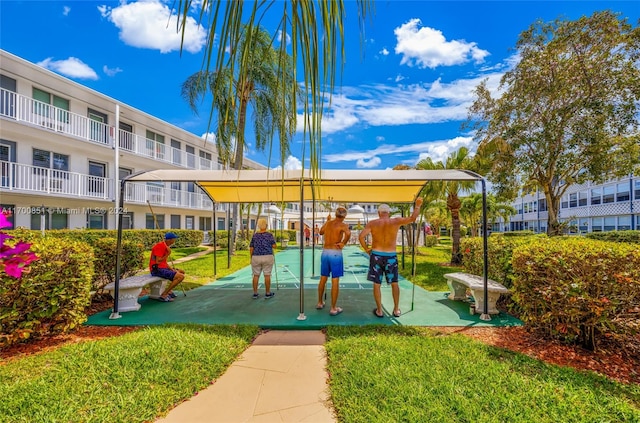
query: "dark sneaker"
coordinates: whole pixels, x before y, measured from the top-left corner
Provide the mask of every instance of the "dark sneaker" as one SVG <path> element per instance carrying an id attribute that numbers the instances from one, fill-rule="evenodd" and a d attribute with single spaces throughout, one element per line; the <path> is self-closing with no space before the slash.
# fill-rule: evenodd
<path id="1" fill-rule="evenodd" d="M 254 299 L 258 299 L 259 298 L 259 294 L 255 293 L 257 294 L 253 294 L 252 298 Z"/>
<path id="2" fill-rule="evenodd" d="M 275 296 L 275 292 L 272 292 L 265 294 L 265 299 L 269 299 Z"/>

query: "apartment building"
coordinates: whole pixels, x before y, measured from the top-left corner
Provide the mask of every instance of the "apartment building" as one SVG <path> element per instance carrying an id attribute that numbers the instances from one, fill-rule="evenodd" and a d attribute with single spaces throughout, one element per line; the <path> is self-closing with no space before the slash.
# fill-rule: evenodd
<path id="1" fill-rule="evenodd" d="M 561 200 L 559 220 L 567 223 L 569 233 L 582 233 L 621 230 L 640 230 L 640 176 L 629 175 L 628 177 L 611 180 L 601 184 L 588 183 L 571 186 Z M 547 232 L 548 210 L 546 200 L 542 191 L 522 196 L 515 200 L 513 205 L 517 212 L 506 225 L 502 222 L 495 223 L 492 229 L 496 231 L 508 231 L 529 230 L 540 233 Z"/>
<path id="2" fill-rule="evenodd" d="M 11 224 L 32 229 L 115 229 L 121 179 L 136 172 L 160 168 L 193 169 L 222 169 L 213 145 L 204 143 L 202 138 L 0 49 L 0 208 L 12 211 Z M 214 213 L 212 200 L 193 183 L 128 183 L 124 199 L 123 228 L 147 228 L 212 230 L 214 217 L 218 229 L 228 229 L 229 218 L 226 204 L 217 204 Z M 244 167 L 258 169 L 265 167 L 245 158 Z"/>

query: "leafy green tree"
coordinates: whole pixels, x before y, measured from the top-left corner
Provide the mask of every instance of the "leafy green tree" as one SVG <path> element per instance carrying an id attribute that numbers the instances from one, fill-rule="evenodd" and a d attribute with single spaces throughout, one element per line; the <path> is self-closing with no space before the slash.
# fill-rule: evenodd
<path id="1" fill-rule="evenodd" d="M 462 193 L 471 191 L 475 186 L 475 181 L 430 181 L 421 193 L 426 200 L 434 200 L 445 197 L 447 208 L 451 214 L 452 234 L 452 251 L 451 264 L 461 264 L 460 243 L 460 209 L 462 205 L 459 195 Z M 445 162 L 433 162 L 431 158 L 423 159 L 417 163 L 416 169 L 431 170 L 458 169 L 465 169 L 472 170 L 476 167 L 467 147 L 462 147 L 454 152 L 447 158 Z"/>
<path id="2" fill-rule="evenodd" d="M 194 112 L 198 113 L 198 105 L 205 96 L 209 94 L 213 97 L 211 116 L 217 111 L 216 143 L 219 155 L 226 164 L 232 164 L 234 169 L 243 169 L 243 162 L 248 109 L 251 105 L 254 126 L 256 149 L 262 150 L 271 145 L 271 141 L 277 132 L 280 142 L 280 163 L 283 164 L 289 151 L 289 143 L 296 129 L 295 97 L 298 93 L 291 57 L 282 49 L 274 49 L 270 35 L 262 28 L 246 25 L 241 28 L 238 44 L 234 46 L 241 54 L 234 57 L 244 62 L 244 73 L 237 72 L 240 67 L 232 63 L 215 71 L 199 71 L 190 76 L 182 85 L 182 95 Z M 242 230 L 238 207 L 234 204 L 233 213 L 236 230 Z M 236 242 L 230 242 L 232 252 Z M 230 152 L 235 152 L 233 159 Z"/>
<path id="3" fill-rule="evenodd" d="M 470 109 L 466 125 L 475 129 L 480 153 L 491 158 L 492 168 L 488 175 L 497 193 L 511 199 L 524 187 L 524 193 L 538 189 L 544 192 L 548 208 L 548 235 L 560 234 L 558 215 L 561 198 L 571 185 L 590 181 L 600 182 L 637 171 L 640 160 L 640 136 L 638 132 L 638 115 L 640 111 L 640 28 L 633 27 L 610 11 L 601 11 L 574 21 L 555 20 L 549 23 L 538 21 L 521 34 L 516 46 L 520 59 L 518 64 L 502 77 L 498 98 L 492 98 L 485 81 L 476 88 L 476 99 Z"/>
<path id="4" fill-rule="evenodd" d="M 195 7 L 199 13 L 199 23 L 208 27 L 208 38 L 202 71 L 205 75 L 218 73 L 228 67 L 240 82 L 247 80 L 254 65 L 251 49 L 237 48 L 242 45 L 242 37 L 246 39 L 245 45 L 251 45 L 253 36 L 261 36 L 259 31 L 245 32 L 243 28 L 259 26 L 263 18 L 274 15 L 280 16 L 277 37 L 291 37 L 291 61 L 294 65 L 293 78 L 297 81 L 297 63 L 302 65 L 302 84 L 305 99 L 302 103 L 304 132 L 309 141 L 308 151 L 311 169 L 318 172 L 322 113 L 325 101 L 330 101 L 338 66 L 344 63 L 344 25 L 346 13 L 344 0 L 290 1 L 258 1 L 254 2 L 236 1 L 223 2 L 208 0 L 197 2 L 190 0 L 179 0 L 175 3 L 180 13 L 176 29 L 184 33 L 191 8 Z M 291 99 L 291 107 L 281 107 L 280 112 L 298 111 L 297 96 L 290 91 L 297 90 L 297 84 L 287 85 L 281 82 L 282 95 Z M 223 105 L 222 114 L 228 123 L 235 118 L 237 129 L 242 126 L 240 115 L 234 115 L 235 107 L 234 101 L 230 100 Z M 358 21 L 363 39 L 362 26 L 366 17 L 371 11 L 372 0 L 358 0 Z M 290 73 L 289 62 L 278 61 L 276 79 L 282 82 L 287 81 Z M 280 42 L 281 53 L 286 50 L 286 42 Z M 214 109 L 219 100 L 214 96 Z M 227 87 L 227 92 L 231 93 L 231 87 Z M 236 162 L 239 153 L 236 149 Z M 230 47 L 227 55 L 226 46 Z"/>
<path id="5" fill-rule="evenodd" d="M 471 230 L 471 236 L 478 236 L 481 224 L 483 202 L 481 193 L 474 193 L 466 197 L 462 198 L 462 206 L 460 210 L 460 214 L 463 221 Z M 499 216 L 507 224 L 510 217 L 516 213 L 516 209 L 509 204 L 499 202 L 495 195 L 489 193 L 486 197 L 487 205 L 487 221 L 489 227 L 493 225 Z"/>

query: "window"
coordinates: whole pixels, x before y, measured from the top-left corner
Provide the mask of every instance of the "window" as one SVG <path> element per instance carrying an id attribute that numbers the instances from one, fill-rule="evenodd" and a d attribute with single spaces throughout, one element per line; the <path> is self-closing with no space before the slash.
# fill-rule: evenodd
<path id="1" fill-rule="evenodd" d="M 612 231 L 616 230 L 616 218 L 612 216 L 610 217 L 605 217 L 604 220 L 604 226 L 603 230 L 606 231 Z"/>
<path id="2" fill-rule="evenodd" d="M 33 113 L 43 117 L 44 119 L 39 122 L 35 122 L 52 129 L 61 130 L 64 128 L 59 124 L 64 124 L 69 122 L 69 100 L 56 96 L 37 88 L 33 87 L 32 92 L 32 96 L 34 100 Z M 58 125 L 55 124 L 57 120 Z"/>
<path id="3" fill-rule="evenodd" d="M 181 187 L 181 183 L 179 182 L 171 182 L 170 185 L 171 189 L 170 190 L 170 198 L 172 202 L 180 203 L 181 201 L 181 192 L 180 194 Z"/>
<path id="4" fill-rule="evenodd" d="M 185 229 L 190 230 L 196 229 L 194 227 L 194 220 L 195 222 L 194 216 L 185 216 Z M 202 230 L 202 225 L 201 228 Z"/>
<path id="5" fill-rule="evenodd" d="M 592 218 L 592 232 L 602 232 L 602 225 L 603 221 L 601 217 L 596 217 L 598 218 Z"/>
<path id="6" fill-rule="evenodd" d="M 619 216 L 618 219 L 618 223 L 617 230 L 631 230 L 631 225 L 632 219 L 631 221 L 631 216 Z"/>
<path id="7" fill-rule="evenodd" d="M 181 143 L 175 139 L 171 139 L 172 155 L 172 163 L 178 165 L 182 164 Z"/>
<path id="8" fill-rule="evenodd" d="M 573 193 L 569 195 L 569 207 L 573 208 L 577 207 L 578 204 L 577 199 L 577 193 Z"/>
<path id="9" fill-rule="evenodd" d="M 180 224 L 181 216 L 179 215 L 173 215 L 173 213 L 170 217 L 170 224 L 171 229 L 180 229 Z"/>
<path id="10" fill-rule="evenodd" d="M 602 203 L 602 188 L 598 187 L 591 190 L 591 205 L 598 205 Z"/>
<path id="11" fill-rule="evenodd" d="M 125 229 L 134 229 L 134 216 L 133 212 L 129 212 L 127 213 L 122 213 L 122 228 Z"/>
<path id="12" fill-rule="evenodd" d="M 8 77 L 4 75 L 0 75 L 0 88 L 4 89 L 0 93 L 0 115 L 16 118 L 16 105 L 17 97 L 16 93 L 17 89 L 16 86 L 17 84 L 15 79 Z"/>
<path id="13" fill-rule="evenodd" d="M 156 157 L 160 159 L 164 159 L 165 155 L 164 136 L 156 133 L 146 129 L 146 150 L 147 154 L 151 157 Z"/>
<path id="14" fill-rule="evenodd" d="M 104 144 L 108 144 L 110 140 L 109 137 L 109 129 L 107 123 L 108 116 L 101 112 L 90 109 L 88 109 L 88 113 L 90 128 L 90 139 L 98 142 Z"/>
<path id="15" fill-rule="evenodd" d="M 540 199 L 539 202 L 539 208 L 540 212 L 544 212 L 548 210 L 547 207 L 546 199 Z"/>
<path id="16" fill-rule="evenodd" d="M 196 168 L 195 163 L 196 165 L 195 155 L 195 151 L 194 147 L 187 145 L 185 147 L 187 162 L 187 167 L 191 169 L 195 169 Z"/>
<path id="17" fill-rule="evenodd" d="M 618 202 L 629 201 L 630 199 L 630 184 L 626 182 L 622 183 L 617 184 L 616 189 L 617 190 L 616 197 L 616 201 Z"/>
<path id="18" fill-rule="evenodd" d="M 36 230 L 43 230 L 42 225 L 44 221 L 44 229 L 48 230 L 51 229 L 64 229 L 68 228 L 68 214 L 61 212 L 48 213 L 45 208 L 33 206 L 31 208 L 32 211 L 40 211 L 40 213 L 31 213 L 31 229 Z"/>
<path id="19" fill-rule="evenodd" d="M 89 171 L 88 184 L 89 194 L 92 196 L 104 196 L 105 192 L 106 164 L 90 161 L 89 162 Z"/>
<path id="20" fill-rule="evenodd" d="M 164 215 L 155 215 L 151 213 L 146 213 L 145 218 L 145 228 L 148 229 L 156 229 L 156 221 L 157 223 L 157 229 L 164 229 Z"/>
<path id="21" fill-rule="evenodd" d="M 200 162 L 200 168 L 203 169 L 211 169 L 212 167 L 211 159 L 212 157 L 211 153 L 209 153 L 205 151 L 200 150 L 199 152 Z"/>
<path id="22" fill-rule="evenodd" d="M 579 221 L 579 228 L 578 228 L 580 233 L 587 233 L 588 231 L 588 218 L 580 218 Z"/>
<path id="23" fill-rule="evenodd" d="M 635 181 L 634 186 L 635 186 L 634 191 L 635 192 L 634 196 L 636 200 L 640 200 L 640 179 L 639 179 Z"/>
<path id="24" fill-rule="evenodd" d="M 134 143 L 133 126 L 129 124 L 123 122 L 119 122 L 119 147 L 130 151 L 134 151 Z"/>
<path id="25" fill-rule="evenodd" d="M 107 229 L 106 222 L 106 215 L 103 213 L 89 213 L 87 221 L 88 221 L 87 226 L 90 229 Z"/>
<path id="26" fill-rule="evenodd" d="M 588 203 L 587 198 L 588 195 L 588 191 L 580 191 L 578 194 L 578 206 L 583 207 L 583 206 L 587 206 Z"/>
<path id="27" fill-rule="evenodd" d="M 224 230 L 226 227 L 226 223 L 225 218 L 218 217 L 217 220 L 217 225 L 216 230 Z"/>
<path id="28" fill-rule="evenodd" d="M 611 186 L 605 186 L 603 189 L 603 195 L 602 200 L 603 204 L 612 203 L 615 201 L 615 188 L 617 188 L 613 185 L 609 185 Z"/>
<path id="29" fill-rule="evenodd" d="M 200 217 L 200 230 L 203 231 L 210 231 L 211 229 L 211 218 L 209 217 Z"/>
<path id="30" fill-rule="evenodd" d="M 568 208 L 569 204 L 568 198 L 566 195 L 562 197 L 561 202 L 561 208 L 564 209 Z"/>

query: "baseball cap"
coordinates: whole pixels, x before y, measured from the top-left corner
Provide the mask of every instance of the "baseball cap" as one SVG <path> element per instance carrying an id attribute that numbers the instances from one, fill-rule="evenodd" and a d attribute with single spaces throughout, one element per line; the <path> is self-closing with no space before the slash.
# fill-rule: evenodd
<path id="1" fill-rule="evenodd" d="M 169 239 L 174 239 L 179 238 L 177 237 L 179 236 L 172 232 L 167 232 L 164 238 L 168 240 Z"/>

